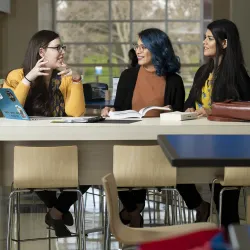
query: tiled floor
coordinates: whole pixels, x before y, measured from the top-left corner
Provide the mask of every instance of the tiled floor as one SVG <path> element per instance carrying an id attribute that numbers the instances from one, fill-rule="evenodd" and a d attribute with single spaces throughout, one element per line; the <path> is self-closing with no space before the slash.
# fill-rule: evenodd
<path id="1" fill-rule="evenodd" d="M 41 213 L 41 205 L 37 205 L 38 210 L 31 213 L 21 213 L 21 238 L 34 237 L 45 237 L 48 235 L 48 231 L 44 222 L 45 213 Z M 46 249 L 57 250 L 77 250 L 76 242 L 76 238 L 66 238 L 62 239 L 51 240 L 51 248 L 49 248 L 49 244 L 48 240 L 32 242 L 21 243 L 21 250 L 42 250 Z M 89 229 L 101 226 L 102 222 L 101 216 L 99 208 L 99 197 L 95 195 L 95 207 L 93 203 L 93 198 L 91 194 L 87 194 L 86 213 L 85 215 L 86 219 L 86 229 Z M 91 250 L 96 249 L 103 249 L 103 235 L 100 231 L 99 233 L 92 233 L 88 234 L 86 243 L 87 249 Z M 155 216 L 151 213 L 152 220 L 155 218 L 155 223 L 163 225 L 164 221 L 165 209 L 165 205 L 159 203 Z M 145 224 L 149 224 L 149 217 L 148 208 L 146 207 L 144 215 L 144 220 Z M 209 200 L 209 188 L 203 188 L 202 193 L 206 200 Z M 118 249 L 118 244 L 113 238 L 112 240 L 111 249 Z M 68 227 L 73 232 L 75 227 Z M 152 202 L 149 206 L 153 207 Z M 168 213 L 172 214 L 171 209 Z M 96 194 L 99 191 L 95 190 Z M 15 246 L 11 249 L 16 249 Z M 241 216 L 244 217 L 243 213 Z"/>
<path id="2" fill-rule="evenodd" d="M 27 238 L 46 237 L 48 236 L 49 232 L 45 223 L 44 222 L 45 212 L 41 213 L 41 206 L 39 203 L 37 206 L 37 211 L 35 211 L 35 206 L 33 206 L 33 213 L 21 213 L 21 239 Z M 54 239 L 50 241 L 51 245 L 49 249 L 49 240 L 42 240 L 34 242 L 25 242 L 21 243 L 21 250 L 42 250 L 46 249 L 57 250 L 77 250 L 76 238 L 66 238 Z M 85 217 L 86 229 L 90 229 L 100 227 L 102 223 L 101 216 L 99 208 L 99 197 L 95 195 L 95 200 L 96 206 L 94 207 L 92 194 L 88 194 L 87 199 Z M 103 249 L 103 236 L 102 231 L 98 233 L 90 233 L 87 237 L 87 249 Z M 116 242 L 112 243 L 112 249 L 117 249 L 118 244 Z M 68 227 L 71 232 L 75 232 L 74 226 Z M 53 231 L 51 231 L 51 236 L 55 236 Z M 14 242 L 13 250 L 16 249 Z M 70 211 L 73 213 L 73 206 Z M 97 193 L 97 190 L 94 191 Z"/>

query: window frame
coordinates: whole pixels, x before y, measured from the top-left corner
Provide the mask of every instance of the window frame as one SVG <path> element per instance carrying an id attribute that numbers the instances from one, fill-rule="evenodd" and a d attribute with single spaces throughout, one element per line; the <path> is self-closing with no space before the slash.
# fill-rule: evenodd
<path id="1" fill-rule="evenodd" d="M 112 0 L 97 0 L 99 1 L 103 1 L 108 3 L 108 20 L 57 20 L 57 9 L 56 11 L 57 2 L 62 1 L 60 0 L 52 0 L 53 18 L 53 30 L 57 31 L 57 23 L 82 23 L 80 22 L 88 23 L 106 22 L 109 26 L 108 42 L 67 42 L 63 44 L 67 45 L 108 45 L 108 63 L 89 64 L 83 63 L 79 63 L 69 64 L 69 66 L 74 67 L 92 67 L 99 66 L 108 67 L 110 76 L 109 79 L 109 85 L 112 86 L 112 82 L 113 74 L 112 76 L 113 67 L 125 67 L 129 64 L 125 63 L 118 63 L 116 64 L 112 63 L 112 48 L 113 44 L 128 44 L 132 49 L 133 45 L 132 37 L 133 33 L 133 23 L 146 23 L 150 22 L 152 23 L 157 22 L 157 23 L 161 22 L 165 24 L 165 32 L 168 33 L 168 24 L 172 22 L 177 23 L 177 22 L 194 23 L 199 23 L 200 27 L 200 36 L 199 41 L 188 42 L 179 42 L 173 41 L 172 44 L 190 44 L 199 45 L 200 47 L 199 63 L 191 64 L 182 64 L 182 68 L 185 67 L 198 67 L 204 62 L 203 49 L 202 43 L 204 36 L 204 23 L 213 21 L 209 19 L 204 19 L 204 0 L 200 0 L 200 18 L 195 20 L 195 19 L 186 20 L 184 19 L 168 19 L 168 0 L 166 0 L 165 7 L 165 19 L 149 19 L 137 20 L 133 18 L 133 4 L 142 0 L 129 0 L 130 4 L 130 15 L 129 19 L 118 20 L 112 19 Z M 112 42 L 112 36 L 111 32 L 112 27 L 112 23 L 116 23 L 119 22 L 130 22 L 130 33 L 129 42 Z M 81 1 L 79 0 L 62 0 L 67 2 Z M 192 85 L 184 83 L 186 88 Z M 90 2 L 93 0 L 83 0 L 86 2 Z M 121 1 L 126 1 L 124 0 L 118 0 Z"/>

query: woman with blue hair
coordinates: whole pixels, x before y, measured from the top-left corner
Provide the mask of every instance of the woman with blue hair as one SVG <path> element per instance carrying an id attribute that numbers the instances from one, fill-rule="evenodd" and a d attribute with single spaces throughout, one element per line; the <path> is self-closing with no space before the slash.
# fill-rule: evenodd
<path id="1" fill-rule="evenodd" d="M 138 42 L 134 47 L 138 60 L 139 67 L 130 68 L 125 70 L 121 75 L 118 84 L 114 107 L 114 108 L 105 107 L 102 111 L 102 116 L 108 116 L 109 111 L 112 110 L 120 111 L 132 109 L 137 111 L 147 106 L 171 106 L 172 110 L 177 111 L 182 111 L 184 103 L 185 93 L 183 82 L 181 77 L 177 73 L 180 69 L 180 63 L 179 59 L 175 54 L 170 40 L 166 33 L 156 28 L 152 28 L 141 31 L 138 35 Z M 119 197 L 125 208 L 120 213 L 120 218 L 123 223 L 132 227 L 143 227 L 143 219 L 140 213 L 144 210 L 146 195 L 146 190 L 141 190 L 123 191 L 119 192 Z M 160 110 L 152 110 L 146 113 L 146 117 L 160 117 Z"/>

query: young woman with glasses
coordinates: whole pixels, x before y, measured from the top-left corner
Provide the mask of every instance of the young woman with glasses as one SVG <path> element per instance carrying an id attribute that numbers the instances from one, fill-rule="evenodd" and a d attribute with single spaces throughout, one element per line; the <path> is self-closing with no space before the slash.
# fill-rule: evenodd
<path id="1" fill-rule="evenodd" d="M 132 109 L 137 111 L 147 106 L 166 106 L 170 105 L 174 111 L 182 111 L 184 103 L 185 93 L 184 87 L 182 79 L 178 74 L 180 67 L 180 61 L 175 54 L 170 40 L 166 33 L 156 28 L 151 28 L 141 31 L 138 35 L 138 42 L 134 47 L 138 60 L 139 66 L 127 69 L 122 73 L 119 81 L 113 110 L 119 111 Z M 140 214 L 145 207 L 146 190 L 141 190 L 123 191 L 119 192 L 119 197 L 125 208 L 120 213 L 120 217 L 123 223 L 131 226 L 132 227 L 143 227 L 143 219 Z M 145 115 L 148 117 L 160 117 L 160 111 L 152 110 Z M 105 107 L 102 111 L 102 116 L 107 116 L 111 108 Z"/>
<path id="2" fill-rule="evenodd" d="M 76 74 L 72 74 L 72 72 L 64 62 L 64 56 L 66 47 L 62 45 L 58 34 L 52 31 L 47 30 L 43 30 L 36 33 L 31 39 L 27 49 L 22 68 L 11 71 L 8 75 L 4 84 L 4 88 L 11 88 L 14 92 L 20 102 L 24 107 L 29 116 L 81 116 L 85 111 L 85 106 L 83 88 L 80 75 Z"/>
<path id="3" fill-rule="evenodd" d="M 70 116 L 81 116 L 85 111 L 85 106 L 84 95 L 80 75 L 73 73 L 64 62 L 64 56 L 66 47 L 62 45 L 59 35 L 53 31 L 43 30 L 36 33 L 31 39 L 28 45 L 22 68 L 11 71 L 8 75 L 4 83 L 4 88 L 9 88 L 13 90 L 17 98 L 22 105 L 29 116 L 49 116 L 53 117 Z M 41 192 L 36 192 L 50 210 L 46 215 L 45 220 L 46 224 L 54 228 L 57 236 L 61 237 L 72 235 L 65 225 L 73 225 L 73 218 L 69 210 L 70 206 L 77 200 L 77 196 L 74 192 L 70 193 L 69 192 L 61 193 L 57 199 L 56 192 L 46 191 Z M 81 191 L 84 192 L 88 189 L 88 186 L 81 186 Z"/>

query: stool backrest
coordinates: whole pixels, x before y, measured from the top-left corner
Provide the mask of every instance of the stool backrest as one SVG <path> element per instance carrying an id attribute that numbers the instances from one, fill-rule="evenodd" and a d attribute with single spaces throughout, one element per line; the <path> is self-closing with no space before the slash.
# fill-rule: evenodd
<path id="1" fill-rule="evenodd" d="M 110 173 L 102 178 L 102 181 L 104 189 L 106 196 L 107 204 L 107 208 L 109 216 L 110 230 L 117 240 L 121 239 L 120 238 L 119 235 L 123 233 L 121 232 L 127 227 L 125 226 L 121 223 L 119 216 L 118 199 L 118 194 L 117 189 L 116 182 L 114 178 L 114 175 Z"/>
<path id="2" fill-rule="evenodd" d="M 176 168 L 172 167 L 164 154 L 161 149 L 159 145 L 147 146 L 130 146 L 116 145 L 113 149 L 113 171 L 116 181 L 117 185 L 120 187 L 155 187 L 176 186 Z"/>
<path id="3" fill-rule="evenodd" d="M 115 238 L 121 243 L 129 245 L 133 245 L 145 242 L 147 242 L 174 237 L 196 231 L 205 230 L 215 229 L 217 225 L 210 223 L 196 223 L 189 225 L 180 225 L 172 227 L 166 226 L 168 227 L 162 227 L 150 228 L 144 230 L 140 228 L 132 228 L 124 225 L 121 221 L 119 216 L 118 201 L 118 195 L 116 183 L 115 179 L 113 174 L 108 174 L 102 178 L 103 186 L 105 191 L 107 203 L 107 208 L 109 216 L 110 230 Z"/>
<path id="4" fill-rule="evenodd" d="M 14 149 L 14 188 L 49 188 L 78 187 L 78 154 L 76 146 L 45 147 L 36 147 L 16 146 Z"/>
<path id="5" fill-rule="evenodd" d="M 250 186 L 250 167 L 225 167 L 224 170 L 224 179 L 222 183 L 222 185 L 227 186 Z"/>

